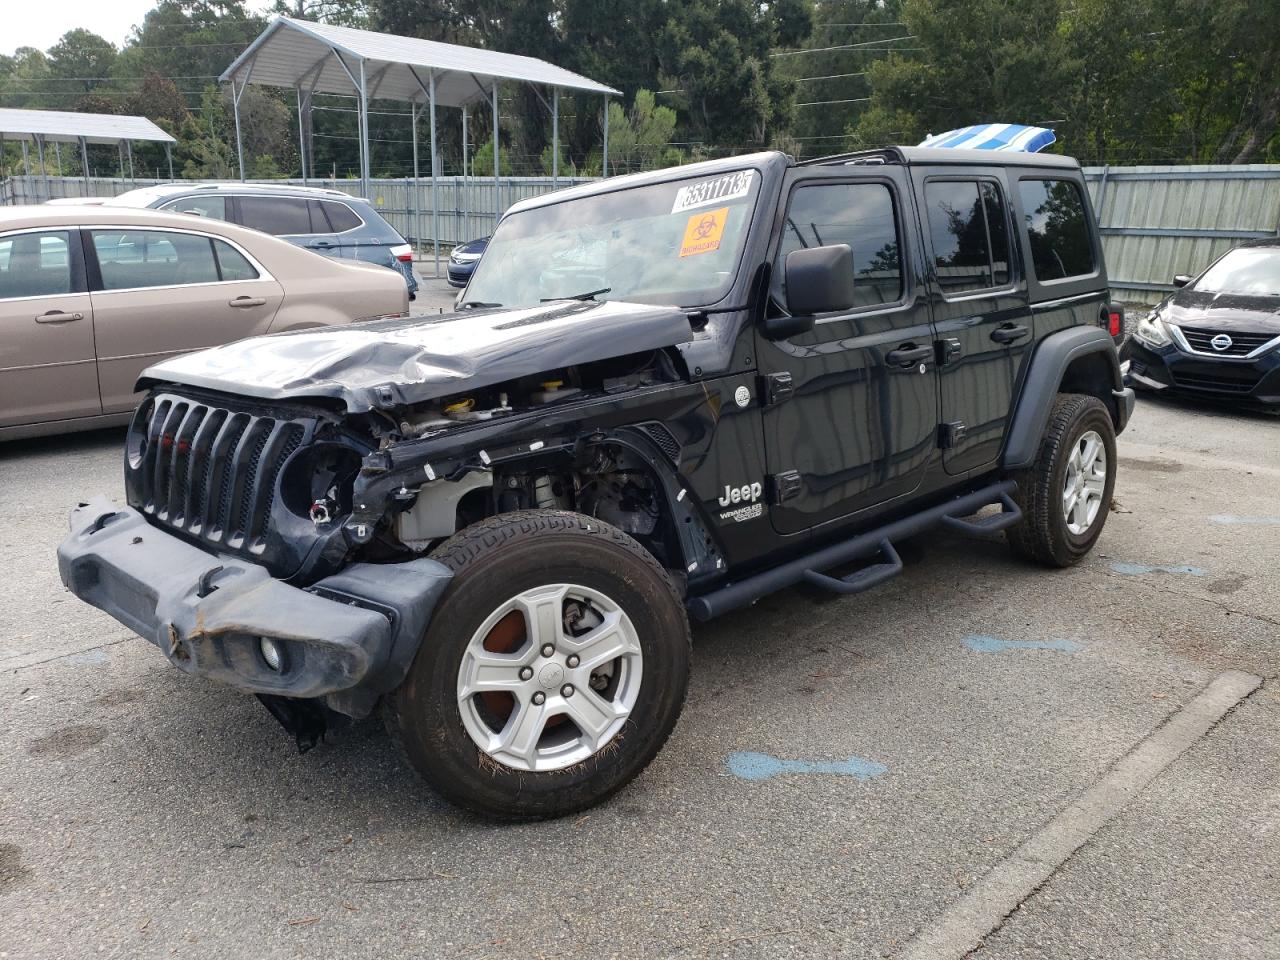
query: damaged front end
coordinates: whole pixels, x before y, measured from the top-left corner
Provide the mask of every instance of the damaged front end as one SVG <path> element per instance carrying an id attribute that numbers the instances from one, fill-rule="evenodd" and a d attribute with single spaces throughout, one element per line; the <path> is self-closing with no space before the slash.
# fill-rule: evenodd
<path id="1" fill-rule="evenodd" d="M 724 561 L 680 475 L 682 443 L 666 424 L 688 419 L 695 434 L 709 395 L 688 379 L 676 346 L 692 335 L 687 317 L 669 308 L 574 303 L 535 309 L 383 323 L 248 341 L 167 362 L 146 372 L 152 390 L 136 414 L 126 442 L 126 507 L 98 499 L 77 507 L 58 557 L 63 581 L 72 592 L 150 640 L 181 670 L 257 694 L 304 746 L 324 727 L 316 706 L 360 718 L 403 680 L 451 573 L 427 555 L 452 534 L 489 515 L 527 509 L 568 509 L 599 518 L 631 534 L 681 579 L 716 575 Z"/>

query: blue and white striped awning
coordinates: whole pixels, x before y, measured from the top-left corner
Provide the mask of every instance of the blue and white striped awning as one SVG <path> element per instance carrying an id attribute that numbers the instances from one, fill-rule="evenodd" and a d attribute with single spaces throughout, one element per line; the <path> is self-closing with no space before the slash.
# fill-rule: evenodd
<path id="1" fill-rule="evenodd" d="M 1034 153 L 1046 148 L 1056 140 L 1054 132 L 1046 128 L 1015 124 L 992 123 L 973 125 L 927 137 L 918 146 L 960 149 L 976 149 L 1010 151 Z"/>

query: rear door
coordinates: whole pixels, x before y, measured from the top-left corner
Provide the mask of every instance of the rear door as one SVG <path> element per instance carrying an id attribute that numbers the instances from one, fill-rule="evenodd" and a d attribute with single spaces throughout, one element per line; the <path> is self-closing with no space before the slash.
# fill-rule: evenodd
<path id="1" fill-rule="evenodd" d="M 943 423 L 939 433 L 946 472 L 955 475 L 992 465 L 999 455 L 1020 370 L 1034 342 L 1026 285 L 1017 267 L 1011 239 L 1011 207 L 1003 178 L 998 171 L 948 167 L 934 170 L 913 169 L 929 266 L 934 321 L 939 339 L 940 381 Z"/>
<path id="2" fill-rule="evenodd" d="M 390 236 L 393 232 L 385 222 L 369 222 L 348 204 L 333 200 L 315 200 L 314 204 L 320 210 L 331 230 L 340 255 L 344 258 L 360 260 L 394 268 L 394 257 L 389 250 L 399 241 L 398 235 Z"/>
<path id="3" fill-rule="evenodd" d="M 0 427 L 97 415 L 101 413 L 94 343 L 93 310 L 87 290 L 78 230 L 71 228 L 56 230 L 31 230 L 0 235 Z"/>
<path id="4" fill-rule="evenodd" d="M 260 196 L 237 196 L 235 200 L 235 221 L 250 228 L 278 237 L 328 256 L 340 256 L 336 241 L 322 216 L 318 215 L 314 202 L 302 197 Z"/>
<path id="5" fill-rule="evenodd" d="M 103 413 L 130 411 L 140 399 L 133 387 L 142 370 L 166 357 L 221 344 L 266 332 L 283 298 L 283 288 L 247 251 L 228 240 L 196 232 L 134 227 L 94 227 L 82 231 L 94 313 Z"/>
<path id="6" fill-rule="evenodd" d="M 852 310 L 819 317 L 812 332 L 772 342 L 757 334 L 758 364 L 762 374 L 762 409 L 768 466 L 775 488 L 791 492 L 770 510 L 775 530 L 792 534 L 907 495 L 917 488 L 936 453 L 938 404 L 933 331 L 921 275 L 909 181 L 904 167 L 803 168 L 790 174 L 782 196 L 783 214 L 775 240 L 769 310 L 786 310 L 785 263 L 787 253 L 805 247 L 847 243 L 854 252 L 856 304 Z"/>

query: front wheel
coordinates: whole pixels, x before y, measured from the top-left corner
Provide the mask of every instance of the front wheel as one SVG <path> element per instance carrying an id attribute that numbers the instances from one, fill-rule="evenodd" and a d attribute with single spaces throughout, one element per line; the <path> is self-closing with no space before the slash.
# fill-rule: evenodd
<path id="1" fill-rule="evenodd" d="M 599 802 L 636 777 L 653 758 L 674 728 L 685 697 L 690 659 L 689 628 L 678 593 L 665 571 L 638 543 L 615 528 L 583 515 L 554 511 L 532 511 L 496 516 L 456 534 L 432 555 L 455 571 L 404 683 L 389 697 L 386 722 L 413 766 L 442 796 L 483 815 L 501 819 L 537 819 L 570 814 Z"/>
<path id="2" fill-rule="evenodd" d="M 1064 567 L 1074 565 L 1088 553 L 1100 535 L 1108 515 L 1114 488 L 1116 461 L 1115 428 L 1109 411 L 1097 397 L 1078 394 L 1060 394 L 1056 398 L 1035 464 L 1017 475 L 1018 488 L 1013 497 L 1023 511 L 1023 519 L 1008 531 L 1007 538 L 1016 552 L 1049 566 Z"/>

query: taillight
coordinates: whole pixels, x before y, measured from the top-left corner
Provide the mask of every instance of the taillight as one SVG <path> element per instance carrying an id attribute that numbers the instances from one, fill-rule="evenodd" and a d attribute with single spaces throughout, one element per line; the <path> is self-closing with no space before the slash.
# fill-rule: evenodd
<path id="1" fill-rule="evenodd" d="M 392 246 L 391 251 L 392 255 L 400 262 L 411 263 L 413 258 L 412 246 L 406 244 Z"/>
<path id="2" fill-rule="evenodd" d="M 1123 323 L 1124 313 L 1122 304 L 1104 304 L 1101 310 L 1099 319 L 1100 325 L 1106 327 L 1110 335 L 1114 338 L 1120 338 L 1123 333 Z"/>

